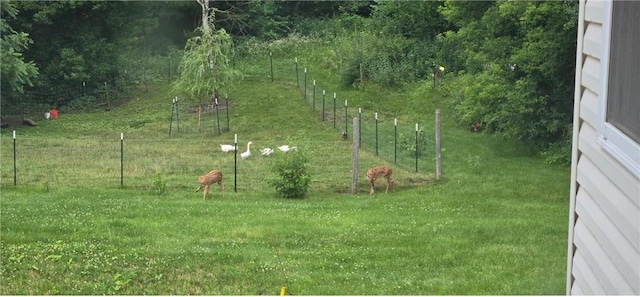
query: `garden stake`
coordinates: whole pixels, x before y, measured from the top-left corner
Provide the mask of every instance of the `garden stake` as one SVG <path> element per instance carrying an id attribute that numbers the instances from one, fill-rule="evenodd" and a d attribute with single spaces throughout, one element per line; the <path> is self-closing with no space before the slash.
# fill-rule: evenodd
<path id="1" fill-rule="evenodd" d="M 120 160 L 121 170 L 120 179 L 121 187 L 123 187 L 123 168 L 124 164 L 123 151 L 123 133 L 121 133 L 120 145 L 121 151 L 121 156 Z"/>
<path id="2" fill-rule="evenodd" d="M 394 121 L 394 163 L 397 163 L 397 118 L 395 118 Z"/>
<path id="3" fill-rule="evenodd" d="M 295 60 L 295 64 L 296 78 L 297 86 L 299 89 L 299 77 L 298 72 L 299 74 L 298 67 L 298 61 L 296 56 Z"/>
<path id="4" fill-rule="evenodd" d="M 237 134 L 234 134 L 234 192 L 237 192 Z"/>
<path id="5" fill-rule="evenodd" d="M 336 95 L 336 94 L 334 91 L 333 98 L 333 125 L 335 129 L 336 127 L 336 98 L 337 100 Z"/>
<path id="6" fill-rule="evenodd" d="M 304 100 L 306 103 L 307 99 L 307 69 L 305 66 L 304 71 Z"/>
<path id="7" fill-rule="evenodd" d="M 218 100 L 216 96 L 215 100 L 215 104 L 216 114 L 217 121 L 218 135 L 221 135 L 220 121 L 219 118 L 219 109 Z"/>
<path id="8" fill-rule="evenodd" d="M 16 132 L 17 131 L 13 130 L 13 183 L 15 187 L 17 183 L 17 173 L 16 154 Z"/>
<path id="9" fill-rule="evenodd" d="M 324 123 L 325 119 L 325 94 L 326 94 L 325 90 L 323 90 L 323 94 L 322 107 L 322 120 Z"/>
<path id="10" fill-rule="evenodd" d="M 347 100 L 345 100 L 345 106 L 344 104 L 345 108 L 345 132 L 348 136 L 348 109 Z"/>
<path id="11" fill-rule="evenodd" d="M 312 106 L 312 111 L 315 112 L 315 101 L 316 85 L 316 80 L 313 80 L 313 89 Z"/>
<path id="12" fill-rule="evenodd" d="M 358 123 L 358 145 L 360 148 L 361 144 L 361 121 L 359 120 Z M 358 119 L 361 119 L 362 119 L 362 114 L 361 107 L 359 107 L 359 115 Z"/>
<path id="13" fill-rule="evenodd" d="M 174 112 L 175 106 L 175 99 L 173 99 L 172 104 L 171 116 L 170 121 L 169 135 L 173 134 L 172 133 L 172 125 Z"/>
<path id="14" fill-rule="evenodd" d="M 175 102 L 176 119 L 177 127 L 177 131 L 179 134 L 179 119 L 178 115 L 179 117 L 178 106 L 178 98 L 176 95 Z"/>

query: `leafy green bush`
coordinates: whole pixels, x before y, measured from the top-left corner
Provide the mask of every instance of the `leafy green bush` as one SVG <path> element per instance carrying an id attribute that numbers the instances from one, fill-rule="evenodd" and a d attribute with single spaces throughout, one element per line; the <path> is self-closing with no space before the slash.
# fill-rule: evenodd
<path id="1" fill-rule="evenodd" d="M 278 176 L 269 182 L 283 198 L 303 198 L 308 190 L 311 178 L 309 159 L 303 151 L 294 149 L 288 152 L 276 155 L 271 167 L 272 171 Z"/>
<path id="2" fill-rule="evenodd" d="M 568 166 L 571 164 L 572 152 L 572 125 L 568 124 L 565 129 L 565 131 L 562 140 L 557 141 L 550 144 L 546 147 L 542 149 L 541 154 L 547 164 L 558 164 L 564 166 Z"/>
<path id="3" fill-rule="evenodd" d="M 414 157 L 418 156 L 418 157 L 422 156 L 423 152 L 429 151 L 429 142 L 431 141 L 428 137 L 424 129 L 420 128 L 418 132 L 418 147 L 416 151 L 416 145 L 415 136 L 411 137 L 411 135 L 405 136 L 405 134 L 401 132 L 398 135 L 398 143 L 400 148 L 405 151 L 409 153 L 410 156 Z"/>
<path id="4" fill-rule="evenodd" d="M 157 193 L 159 195 L 164 194 L 162 193 L 166 192 L 167 186 L 166 180 L 163 178 L 160 172 L 156 172 L 153 182 L 153 192 Z"/>

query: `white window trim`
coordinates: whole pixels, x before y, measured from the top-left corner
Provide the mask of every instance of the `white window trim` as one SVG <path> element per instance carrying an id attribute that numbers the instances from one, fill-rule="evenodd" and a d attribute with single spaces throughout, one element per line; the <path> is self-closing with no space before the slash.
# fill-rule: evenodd
<path id="1" fill-rule="evenodd" d="M 608 91 L 610 54 L 613 5 L 613 0 L 604 2 L 604 10 L 603 35 L 601 66 L 601 78 L 599 110 L 598 119 L 599 119 L 598 136 L 597 141 L 607 153 L 611 155 L 633 174 L 640 179 L 640 145 L 607 121 L 606 117 L 607 113 L 607 101 Z"/>

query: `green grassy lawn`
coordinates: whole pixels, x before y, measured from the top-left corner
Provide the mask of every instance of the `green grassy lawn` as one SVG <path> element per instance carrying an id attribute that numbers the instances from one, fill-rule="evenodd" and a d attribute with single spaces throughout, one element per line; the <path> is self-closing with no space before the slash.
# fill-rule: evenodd
<path id="1" fill-rule="evenodd" d="M 397 187 L 385 195 L 381 182 L 372 197 L 362 173 L 357 194 L 350 194 L 351 143 L 340 139 L 340 131 L 321 119 L 303 99 L 292 74 L 282 74 L 272 83 L 268 77 L 268 59 L 255 58 L 239 64 L 248 78 L 230 92 L 230 130 L 220 135 L 213 132 L 198 133 L 193 128 L 194 113 L 181 124 L 184 132 L 168 136 L 172 97 L 167 86 L 157 85 L 149 92 L 135 91 L 130 102 L 111 111 L 86 114 L 61 114 L 58 121 L 41 122 L 37 127 L 17 129 L 20 149 L 18 186 L 13 186 L 11 131 L 1 131 L 1 244 L 0 293 L 13 295 L 70 294 L 135 294 L 276 295 L 284 285 L 289 295 L 414 295 L 501 294 L 546 295 L 564 294 L 570 169 L 544 164 L 528 147 L 481 133 L 470 133 L 455 123 L 446 92 L 432 89 L 428 82 L 391 90 L 369 86 L 361 91 L 339 86 L 336 76 L 321 66 L 322 48 L 308 52 L 316 81 L 369 114 L 377 111 L 384 120 L 384 153 L 376 157 L 370 144 L 371 127 L 366 130 L 367 140 L 360 153 L 360 171 L 381 163 L 393 165 Z M 308 151 L 314 173 L 310 191 L 305 199 L 282 200 L 268 185 L 270 159 L 258 156 L 259 147 L 296 144 Z M 420 158 L 420 171 L 415 173 L 411 156 L 405 152 L 396 165 L 388 147 L 393 118 L 398 118 L 409 132 L 414 122 L 431 126 L 435 107 L 443 110 L 443 179 L 435 181 L 432 152 Z M 233 192 L 233 155 L 219 153 L 219 143 L 231 143 L 237 133 L 240 147 L 253 140 L 255 157 L 238 164 L 238 192 Z M 225 171 L 225 198 L 213 187 L 208 200 L 195 192 L 196 176 L 218 167 Z M 125 186 L 120 188 L 119 163 L 120 133 L 125 133 Z M 276 69 L 285 69 L 299 52 L 279 52 L 274 61 Z M 153 182 L 159 177 L 168 184 L 163 195 L 154 191 Z"/>

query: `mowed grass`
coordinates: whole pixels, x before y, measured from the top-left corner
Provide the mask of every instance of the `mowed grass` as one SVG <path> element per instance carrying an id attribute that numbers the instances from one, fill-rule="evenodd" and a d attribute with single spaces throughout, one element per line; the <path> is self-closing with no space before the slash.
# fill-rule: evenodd
<path id="1" fill-rule="evenodd" d="M 361 151 L 360 171 L 380 163 L 394 165 L 397 186 L 387 194 L 379 181 L 376 196 L 368 195 L 368 185 L 361 173 L 357 194 L 350 194 L 351 144 L 342 140 L 332 123 L 325 123 L 302 99 L 300 90 L 291 79 L 272 82 L 268 79 L 268 60 L 251 64 L 251 75 L 231 92 L 231 130 L 220 135 L 209 132 L 198 134 L 184 122 L 185 132 L 168 136 L 172 96 L 166 86 L 156 86 L 151 93 L 135 92 L 130 103 L 107 112 L 61 115 L 58 121 L 44 122 L 35 128 L 18 128 L 18 144 L 30 143 L 31 153 L 18 162 L 22 175 L 17 186 L 12 185 L 12 144 L 10 131 L 1 131 L 2 190 L 0 204 L 1 257 L 0 294 L 163 295 L 276 295 L 284 285 L 288 295 L 423 295 L 491 294 L 553 295 L 564 293 L 565 283 L 568 211 L 569 169 L 544 164 L 525 146 L 482 134 L 473 134 L 455 124 L 445 95 L 422 85 L 396 90 L 367 89 L 359 91 L 338 87 L 330 71 L 313 70 L 325 85 L 340 90 L 340 95 L 364 106 L 379 106 L 387 124 L 393 116 L 408 122 L 432 123 L 434 106 L 443 109 L 443 179 L 434 180 L 432 155 L 420 158 L 421 170 L 416 174 L 410 160 L 396 166 L 389 154 L 375 156 L 368 141 Z M 309 153 L 314 174 L 311 190 L 305 199 L 280 199 L 264 180 L 270 178 L 269 159 L 258 156 L 239 164 L 238 192 L 233 191 L 233 175 L 225 174 L 225 198 L 214 186 L 207 201 L 194 191 L 196 176 L 216 167 L 232 172 L 233 156 L 217 152 L 220 143 L 231 143 L 237 133 L 242 151 L 247 141 L 253 141 L 256 156 L 258 147 L 297 143 Z M 125 187 L 119 187 L 119 133 L 125 133 Z M 374 103 L 373 95 L 411 101 L 411 105 Z M 157 173 L 168 185 L 167 191 L 159 196 L 152 186 Z M 277 55 L 275 65 L 289 65 L 295 52 Z M 320 56 L 321 48 L 308 54 Z"/>

